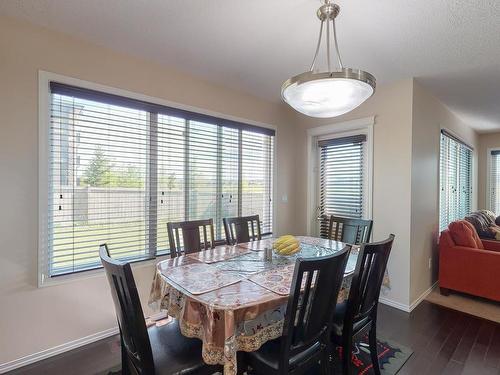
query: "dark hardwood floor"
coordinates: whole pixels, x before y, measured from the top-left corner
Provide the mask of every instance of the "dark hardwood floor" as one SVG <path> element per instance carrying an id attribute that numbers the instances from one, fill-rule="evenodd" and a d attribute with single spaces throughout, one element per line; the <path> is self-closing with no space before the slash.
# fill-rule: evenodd
<path id="1" fill-rule="evenodd" d="M 455 311 L 444 308 L 424 301 L 410 315 L 396 309 L 380 304 L 378 330 L 380 335 L 413 349 L 414 353 L 398 374 L 447 374 L 500 375 L 500 325 Z M 120 364 L 119 340 L 113 337 L 9 373 L 26 375 L 37 374 L 101 374 L 104 370 Z"/>

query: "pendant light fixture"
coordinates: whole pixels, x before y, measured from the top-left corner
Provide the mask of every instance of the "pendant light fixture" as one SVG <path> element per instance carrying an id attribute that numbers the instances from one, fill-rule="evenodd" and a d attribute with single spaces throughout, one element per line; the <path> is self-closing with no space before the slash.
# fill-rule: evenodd
<path id="1" fill-rule="evenodd" d="M 374 94 L 376 85 L 376 78 L 369 73 L 358 69 L 345 68 L 339 52 L 336 33 L 335 20 L 340 11 L 340 7 L 329 0 L 323 0 L 323 5 L 317 10 L 317 16 L 321 22 L 319 36 L 314 57 L 309 71 L 303 73 L 290 78 L 282 86 L 282 99 L 296 110 L 306 115 L 313 117 L 325 118 L 338 116 L 349 112 L 357 107 Z M 326 24 L 326 38 L 327 68 L 326 72 L 315 71 L 316 61 L 321 45 L 325 22 Z M 330 27 L 333 33 L 333 40 L 339 68 L 333 71 L 331 67 L 330 38 Z"/>

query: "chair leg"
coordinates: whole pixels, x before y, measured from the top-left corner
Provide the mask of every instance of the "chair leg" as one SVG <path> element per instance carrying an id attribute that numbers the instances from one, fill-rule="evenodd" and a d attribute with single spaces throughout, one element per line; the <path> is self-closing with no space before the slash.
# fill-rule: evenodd
<path id="1" fill-rule="evenodd" d="M 352 358 L 352 337 L 349 336 L 343 340 L 342 355 L 342 361 L 343 375 L 351 375 L 351 370 L 352 364 L 351 366 Z"/>
<path id="2" fill-rule="evenodd" d="M 332 374 L 332 370 L 330 356 L 331 358 L 332 352 L 331 348 L 332 347 L 328 346 L 324 349 L 323 354 L 321 360 L 321 374 L 324 375 L 328 375 Z"/>
<path id="3" fill-rule="evenodd" d="M 373 324 L 369 332 L 369 340 L 370 354 L 375 375 L 381 375 L 380 368 L 378 357 L 377 347 L 376 330 L 376 323 L 371 323 Z"/>
<path id="4" fill-rule="evenodd" d="M 121 348 L 121 374 L 124 375 L 130 375 L 131 373 L 129 367 L 128 358 L 124 345 L 123 340 L 124 339 L 120 338 Z"/>

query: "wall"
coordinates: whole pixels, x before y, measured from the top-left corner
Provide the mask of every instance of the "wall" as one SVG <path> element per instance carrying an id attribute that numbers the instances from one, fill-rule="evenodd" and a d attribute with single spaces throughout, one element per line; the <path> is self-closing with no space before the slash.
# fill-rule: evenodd
<path id="1" fill-rule="evenodd" d="M 476 133 L 453 114 L 440 102 L 415 80 L 413 88 L 411 176 L 411 228 L 410 261 L 411 267 L 410 288 L 410 300 L 412 304 L 437 281 L 438 265 L 438 257 L 437 246 L 439 219 L 439 162 L 440 132 L 441 128 L 447 129 L 474 148 L 474 159 L 476 163 L 473 169 L 477 171 L 477 153 L 478 145 Z M 475 181 L 473 188 L 475 197 L 477 197 L 477 185 Z M 474 197 L 473 208 L 477 206 L 477 201 Z M 432 259 L 430 269 L 428 258 Z"/>
<path id="2" fill-rule="evenodd" d="M 490 148 L 500 148 L 500 132 L 496 133 L 489 133 L 479 134 L 478 139 L 478 186 L 478 209 L 489 209 L 489 200 L 490 198 L 487 191 L 487 179 L 488 150 Z M 499 215 L 500 213 L 495 213 Z"/>
<path id="3" fill-rule="evenodd" d="M 277 126 L 277 196 L 289 195 L 288 204 L 278 200 L 276 230 L 280 233 L 295 231 L 295 178 L 292 152 L 297 138 L 292 123 L 294 118 L 286 107 L 276 103 L 269 103 L 241 92 L 234 91 L 148 61 L 114 52 L 64 35 L 7 18 L 0 18 L 0 174 L 2 178 L 0 193 L 2 200 L 0 216 L 0 346 L 0 364 L 114 327 L 116 322 L 107 284 L 103 276 L 37 289 L 37 248 L 38 224 L 37 220 L 38 124 L 38 70 L 43 70 L 94 82 L 216 112 Z M 153 265 L 133 268 L 142 300 L 146 302 L 153 273 Z"/>
<path id="4" fill-rule="evenodd" d="M 336 123 L 375 115 L 373 149 L 374 147 L 373 174 L 373 201 L 372 208 L 374 224 L 373 233 L 373 240 L 385 239 L 391 233 L 395 234 L 396 238 L 389 262 L 388 269 L 391 280 L 391 290 L 384 297 L 395 305 L 404 308 L 409 305 L 410 275 L 410 226 L 411 180 L 411 149 L 412 93 L 413 81 L 409 79 L 386 86 L 378 87 L 375 95 L 355 110 L 346 115 L 333 119 L 317 120 L 297 114 L 297 119 L 302 131 L 298 136 L 299 142 L 297 152 L 300 156 L 297 162 L 297 169 L 302 172 L 297 175 L 297 214 L 298 227 L 305 231 L 308 218 L 307 209 L 307 179 L 304 175 L 307 169 L 307 129 L 317 126 Z"/>

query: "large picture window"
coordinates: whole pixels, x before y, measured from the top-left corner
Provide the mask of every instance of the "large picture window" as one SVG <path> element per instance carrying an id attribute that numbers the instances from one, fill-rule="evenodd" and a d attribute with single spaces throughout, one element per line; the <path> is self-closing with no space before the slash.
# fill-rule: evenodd
<path id="1" fill-rule="evenodd" d="M 48 276 L 56 276 L 100 267 L 98 249 L 100 243 L 107 243 L 113 257 L 133 261 L 152 258 L 169 253 L 166 222 L 214 218 L 216 241 L 223 237 L 222 217 L 256 214 L 261 216 L 263 234 L 272 233 L 272 201 L 274 130 L 145 102 L 109 94 L 51 82 L 50 93 L 49 167 L 47 233 Z"/>
<path id="2" fill-rule="evenodd" d="M 440 231 L 446 229 L 449 223 L 458 219 L 462 219 L 471 212 L 472 200 L 472 163 L 473 153 L 472 148 L 454 136 L 443 130 L 441 133 L 440 146 L 440 206 L 439 225 Z"/>

